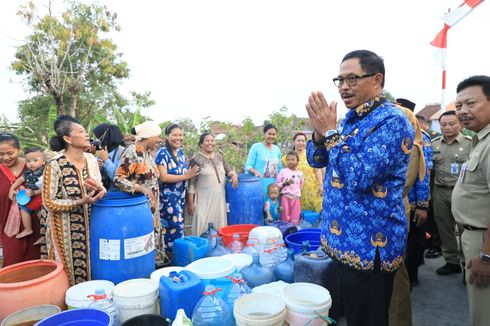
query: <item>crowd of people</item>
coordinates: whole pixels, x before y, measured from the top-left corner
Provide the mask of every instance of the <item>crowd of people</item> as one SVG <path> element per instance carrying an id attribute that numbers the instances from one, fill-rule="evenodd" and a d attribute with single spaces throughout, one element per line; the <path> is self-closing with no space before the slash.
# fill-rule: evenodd
<path id="1" fill-rule="evenodd" d="M 338 265 L 338 280 L 348 325 L 411 325 L 410 289 L 419 284 L 418 269 L 424 259 L 444 255 L 445 265 L 436 270 L 442 276 L 465 271 L 472 325 L 486 325 L 490 317 L 490 243 L 490 76 L 474 76 L 462 81 L 457 87 L 456 110 L 443 113 L 439 119 L 442 135 L 431 134 L 425 117 L 413 114 L 414 102 L 399 98 L 395 104 L 384 96 L 385 70 L 383 59 L 372 51 L 358 50 L 347 54 L 341 62 L 338 76 L 332 80 L 349 112 L 338 126 L 337 103 L 327 101 L 322 92 L 312 92 L 307 101 L 306 109 L 313 132 L 310 140 L 301 132 L 294 135 L 292 149 L 288 151 L 276 145 L 277 128 L 271 124 L 264 125 L 264 140 L 252 145 L 243 169 L 245 173 L 260 178 L 263 186 L 265 224 L 278 220 L 299 225 L 303 209 L 322 213 L 321 247 Z M 228 178 L 234 187 L 239 187 L 238 175 L 217 149 L 214 136 L 206 131 L 199 138 L 200 151 L 190 159 L 183 153 L 184 131 L 178 124 L 170 124 L 163 131 L 155 121 L 147 121 L 133 128 L 134 142 L 125 145 L 125 137 L 116 125 L 102 124 L 91 130 L 96 138 L 94 143 L 79 121 L 69 116 L 59 116 L 54 125 L 56 134 L 50 141 L 50 153 L 32 147 L 22 152 L 19 139 L 12 133 L 0 133 L 0 232 L 3 249 L 3 266 L 42 257 L 62 261 L 71 285 L 90 280 L 89 228 L 91 205 L 113 190 L 147 195 L 153 216 L 158 263 L 170 259 L 174 241 L 183 236 L 186 216 L 192 221 L 192 235 L 201 235 L 211 221 L 218 229 L 227 225 L 225 185 Z M 472 138 L 462 135 L 463 127 L 476 133 Z M 431 245 L 427 252 L 426 234 L 431 234 Z M 20 193 L 29 200 L 18 204 Z"/>

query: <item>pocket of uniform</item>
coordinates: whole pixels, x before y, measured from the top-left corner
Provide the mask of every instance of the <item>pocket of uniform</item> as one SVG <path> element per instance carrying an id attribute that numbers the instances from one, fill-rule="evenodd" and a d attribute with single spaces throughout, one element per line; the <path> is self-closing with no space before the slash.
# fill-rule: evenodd
<path id="1" fill-rule="evenodd" d="M 468 159 L 467 163 L 466 164 L 466 171 L 470 171 L 472 172 L 476 170 L 479 160 L 479 155 L 475 155 L 475 153 L 472 153 Z"/>

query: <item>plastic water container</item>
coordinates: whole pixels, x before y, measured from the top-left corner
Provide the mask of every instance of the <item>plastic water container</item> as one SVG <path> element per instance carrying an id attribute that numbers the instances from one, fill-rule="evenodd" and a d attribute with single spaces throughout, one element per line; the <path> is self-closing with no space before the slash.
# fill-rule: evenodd
<path id="1" fill-rule="evenodd" d="M 253 262 L 251 266 L 245 267 L 240 271 L 244 279 L 248 284 L 252 288 L 275 281 L 273 270 L 269 268 L 265 267 L 260 264 L 259 258 L 258 255 L 253 256 Z"/>
<path id="2" fill-rule="evenodd" d="M 173 326 L 190 326 L 192 325 L 192 321 L 187 316 L 184 310 L 182 309 L 178 309 L 177 312 L 176 318 L 173 320 L 172 325 Z"/>
<path id="3" fill-rule="evenodd" d="M 50 316 L 61 312 L 61 310 L 58 306 L 45 304 L 47 305 L 38 305 L 29 307 L 18 311 L 14 313 L 9 315 L 2 321 L 0 325 L 2 326 L 31 325 L 36 322 L 46 318 Z"/>
<path id="4" fill-rule="evenodd" d="M 170 272 L 179 272 L 185 269 L 183 268 L 185 267 L 177 266 L 167 266 L 169 267 L 164 267 L 156 270 L 150 275 L 150 279 L 151 279 L 156 282 L 155 283 L 159 285 L 160 281 L 160 278 L 163 276 L 169 276 Z"/>
<path id="5" fill-rule="evenodd" d="M 112 301 L 108 296 L 105 291 L 104 288 L 97 288 L 94 294 L 88 296 L 93 300 L 91 304 L 90 303 L 89 308 L 99 309 L 104 311 L 110 314 L 115 322 L 119 321 L 118 320 L 117 312 L 115 306 L 114 306 Z"/>
<path id="6" fill-rule="evenodd" d="M 200 300 L 204 288 L 198 276 L 188 270 L 184 270 L 178 273 L 172 271 L 168 277 L 161 277 L 160 282 L 160 314 L 164 317 L 175 320 L 178 309 L 184 309 L 186 315 L 191 315 L 196 304 Z"/>
<path id="7" fill-rule="evenodd" d="M 279 264 L 275 267 L 274 272 L 275 277 L 277 280 L 281 280 L 288 283 L 293 283 L 294 281 L 294 251 L 290 249 L 289 249 L 287 253 L 287 259 L 283 262 Z"/>
<path id="8" fill-rule="evenodd" d="M 242 275 L 240 273 L 236 273 L 230 278 L 232 285 L 228 292 L 226 293 L 225 300 L 229 307 L 232 314 L 234 310 L 234 304 L 237 299 L 242 296 L 246 294 L 251 293 L 251 290 L 243 279 Z M 234 318 L 232 315 L 233 320 L 234 322 Z"/>
<path id="9" fill-rule="evenodd" d="M 94 294 L 96 290 L 102 288 L 109 299 L 112 299 L 113 295 L 114 284 L 110 281 L 104 280 L 96 280 L 92 281 L 87 281 L 73 286 L 68 289 L 65 296 L 65 301 L 69 309 L 84 308 L 88 307 L 94 300 L 89 296 Z"/>
<path id="10" fill-rule="evenodd" d="M 212 249 L 208 251 L 207 256 L 210 257 L 217 257 L 225 255 L 231 253 L 231 251 L 227 248 L 224 245 L 221 237 L 217 237 L 216 239 L 216 243 L 215 247 L 211 248 Z"/>
<path id="11" fill-rule="evenodd" d="M 286 244 L 288 248 L 293 249 L 296 254 L 300 252 L 303 242 L 304 241 L 308 241 L 310 245 L 310 250 L 315 250 L 320 247 L 321 243 L 320 242 L 321 229 L 308 229 L 304 230 L 301 230 L 297 232 L 288 235 L 285 239 Z"/>
<path id="12" fill-rule="evenodd" d="M 249 234 L 249 238 L 254 238 L 258 239 L 260 244 L 264 246 L 265 245 L 269 245 L 277 243 L 277 241 L 282 240 L 283 240 L 282 234 L 280 230 L 274 227 L 270 226 L 261 226 L 255 228 L 251 230 Z"/>
<path id="13" fill-rule="evenodd" d="M 208 239 L 203 238 L 194 236 L 185 236 L 175 240 L 173 246 L 173 252 L 172 261 L 173 265 L 178 266 L 185 266 L 196 260 L 200 259 L 206 256 L 210 248 L 209 245 Z"/>
<path id="14" fill-rule="evenodd" d="M 280 326 L 284 325 L 287 310 L 284 301 L 279 297 L 275 295 L 266 293 L 251 293 L 238 298 L 235 302 L 234 316 L 236 321 L 237 326 L 246 326 L 255 325 L 259 326 L 263 325 L 272 326 Z"/>
<path id="15" fill-rule="evenodd" d="M 234 234 L 232 240 L 227 247 L 233 253 L 240 253 L 244 247 L 244 245 L 239 239 L 239 234 Z"/>
<path id="16" fill-rule="evenodd" d="M 195 308 L 192 315 L 192 322 L 193 326 L 228 326 L 233 325 L 232 313 L 225 301 L 217 296 L 216 293 L 221 291 L 212 285 L 207 285 L 203 297 L 200 299 Z"/>
<path id="17" fill-rule="evenodd" d="M 186 266 L 185 269 L 190 271 L 199 277 L 204 287 L 209 284 L 211 284 L 217 288 L 223 289 L 217 294 L 220 298 L 224 298 L 224 294 L 231 286 L 231 282 L 226 277 L 231 275 L 237 270 L 234 264 L 231 260 L 221 257 L 208 257 L 196 261 Z"/>
<path id="18" fill-rule="evenodd" d="M 215 239 L 218 235 L 218 231 L 214 228 L 214 224 L 211 222 L 209 222 L 207 231 L 206 231 L 199 236 L 202 238 L 204 238 L 208 240 L 210 248 L 213 248 L 216 244 L 216 239 Z"/>
<path id="19" fill-rule="evenodd" d="M 250 175 L 240 174 L 238 178 L 239 181 L 237 189 L 233 188 L 231 182 L 227 182 L 225 187 L 227 206 L 228 204 L 228 225 L 241 224 L 249 224 L 264 225 L 264 219 L 263 211 L 264 203 L 264 193 L 262 189 L 261 179 Z"/>
<path id="20" fill-rule="evenodd" d="M 270 224 L 270 226 L 278 228 L 281 232 L 284 238 L 288 235 L 297 231 L 298 230 L 297 226 L 292 223 L 280 221 L 275 221 Z"/>
<path id="21" fill-rule="evenodd" d="M 310 252 L 297 256 L 294 265 L 294 282 L 305 282 L 317 284 L 329 290 L 332 300 L 332 305 L 330 309 L 330 316 L 336 320 L 341 314 L 341 292 L 338 280 L 338 272 L 337 263 L 319 248 L 315 252 Z"/>
<path id="22" fill-rule="evenodd" d="M 159 287 L 155 282 L 149 279 L 133 279 L 131 280 L 125 281 L 118 284 L 114 287 L 114 291 L 113 302 L 117 309 L 118 310 L 119 322 L 122 323 L 129 319 L 138 315 L 149 314 L 157 314 L 157 302 L 159 291 L 158 293 Z"/>
<path id="23" fill-rule="evenodd" d="M 113 325 L 113 320 L 110 314 L 102 310 L 97 309 L 85 308 L 78 309 L 74 309 L 65 311 L 51 316 L 38 322 L 33 326 L 109 326 Z"/>
<path id="24" fill-rule="evenodd" d="M 278 242 L 274 245 L 276 246 L 276 250 L 274 252 L 275 256 L 276 254 L 276 259 L 277 263 L 275 264 L 279 264 L 285 261 L 287 261 L 286 260 L 288 256 L 288 250 L 283 240 L 281 239 L 277 241 Z"/>
<path id="25" fill-rule="evenodd" d="M 239 253 L 235 254 L 230 254 L 224 255 L 221 257 L 229 260 L 232 261 L 236 268 L 238 272 L 243 268 L 251 265 L 253 260 L 251 255 L 246 254 L 242 253 Z"/>
<path id="26" fill-rule="evenodd" d="M 155 269 L 155 243 L 153 225 L 153 216 L 146 196 L 142 194 L 133 195 L 121 192 L 110 192 L 107 196 L 93 204 L 90 225 L 90 251 L 92 279 L 97 280 L 109 280 L 116 284 L 126 280 L 137 278 L 148 278 Z"/>
<path id="27" fill-rule="evenodd" d="M 309 283 L 294 283 L 285 287 L 283 291 L 283 299 L 287 307 L 287 315 L 286 320 L 290 326 L 301 326 L 306 325 L 321 326 L 327 324 L 325 320 L 328 316 L 329 310 L 332 303 L 329 291 L 326 289 L 318 285 Z"/>
<path id="28" fill-rule="evenodd" d="M 319 221 L 320 217 L 320 213 L 314 211 L 308 210 L 304 210 L 301 214 L 303 220 L 304 220 L 313 225 L 316 225 Z"/>
<path id="29" fill-rule="evenodd" d="M 260 253 L 259 257 L 259 261 L 262 266 L 265 267 L 269 268 L 273 270 L 275 266 L 276 266 L 278 262 L 277 258 L 278 258 L 275 252 L 278 248 L 274 245 L 265 245 L 264 250 Z"/>

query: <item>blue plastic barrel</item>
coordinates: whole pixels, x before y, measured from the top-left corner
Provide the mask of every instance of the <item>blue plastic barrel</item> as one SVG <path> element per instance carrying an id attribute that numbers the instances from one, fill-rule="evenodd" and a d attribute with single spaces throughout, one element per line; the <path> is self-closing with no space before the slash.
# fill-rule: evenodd
<path id="1" fill-rule="evenodd" d="M 173 251 L 172 262 L 174 266 L 186 266 L 192 262 L 199 259 L 204 258 L 210 249 L 208 239 L 203 238 L 194 236 L 184 236 L 186 237 L 179 238 L 174 241 L 173 247 Z"/>
<path id="2" fill-rule="evenodd" d="M 264 225 L 264 214 L 263 210 L 264 206 L 264 198 L 262 190 L 261 178 L 244 174 L 240 174 L 238 178 L 239 182 L 237 190 L 233 188 L 230 182 L 226 182 L 226 199 L 228 206 L 228 225 L 241 224 L 249 224 Z"/>
<path id="3" fill-rule="evenodd" d="M 113 324 L 113 320 L 111 316 L 106 312 L 102 310 L 97 309 L 85 308 L 80 309 L 76 309 L 64 311 L 60 313 L 51 316 L 38 322 L 33 326 L 110 326 Z"/>
<path id="4" fill-rule="evenodd" d="M 320 241 L 321 229 L 307 229 L 301 230 L 290 234 L 285 237 L 286 246 L 290 249 L 293 249 L 295 254 L 299 253 L 301 249 L 303 241 L 309 241 L 310 245 L 310 249 L 313 251 L 319 248 L 321 244 Z"/>
<path id="5" fill-rule="evenodd" d="M 153 216 L 146 196 L 142 194 L 133 195 L 121 192 L 110 192 L 107 196 L 92 205 L 92 214 L 90 224 L 90 250 L 92 279 L 97 280 L 101 279 L 111 281 L 115 284 L 134 278 L 149 278 L 151 273 L 155 270 L 155 244 L 153 224 Z"/>
<path id="6" fill-rule="evenodd" d="M 159 287 L 160 295 L 160 312 L 161 316 L 174 320 L 178 309 L 183 309 L 188 317 L 192 316 L 193 309 L 202 296 L 204 289 L 204 287 L 199 277 L 190 271 L 184 270 L 178 273 L 176 272 L 171 272 L 168 277 L 163 275 L 160 279 Z"/>

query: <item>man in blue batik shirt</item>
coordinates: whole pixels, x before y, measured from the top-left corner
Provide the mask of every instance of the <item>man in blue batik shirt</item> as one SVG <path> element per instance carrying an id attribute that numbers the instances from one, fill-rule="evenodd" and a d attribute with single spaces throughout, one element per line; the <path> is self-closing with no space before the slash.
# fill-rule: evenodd
<path id="1" fill-rule="evenodd" d="M 307 158 L 310 165 L 316 168 L 326 167 L 322 216 L 323 226 L 321 240 L 323 249 L 338 263 L 338 277 L 340 289 L 343 296 L 348 325 L 388 325 L 388 312 L 395 273 L 403 260 L 407 234 L 407 223 L 402 195 L 406 177 L 406 172 L 414 138 L 414 130 L 404 113 L 382 95 L 385 73 L 383 59 L 371 51 L 359 50 L 348 53 L 342 61 L 338 77 L 333 80 L 346 107 L 350 109 L 340 126 L 336 129 L 336 102 L 328 103 L 321 92 L 313 92 L 309 98 L 306 107 L 314 132 L 312 140 L 307 143 Z"/>
<path id="2" fill-rule="evenodd" d="M 426 243 L 425 236 L 425 232 L 426 228 L 424 226 L 428 216 L 429 203 L 430 197 L 430 171 L 432 168 L 432 153 L 431 140 L 429 134 L 422 130 L 423 148 L 423 152 L 426 164 L 426 172 L 423 180 L 418 179 L 410 189 L 408 196 L 410 207 L 410 214 L 411 220 L 408 237 L 406 264 L 407 269 L 411 286 L 415 286 L 419 285 L 418 274 L 418 268 L 422 263 Z"/>

